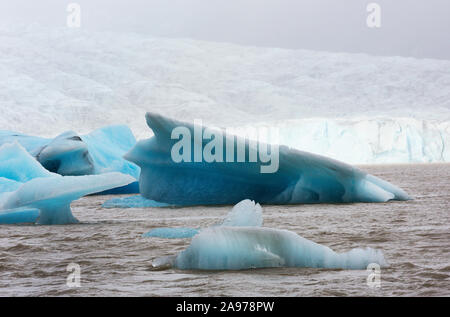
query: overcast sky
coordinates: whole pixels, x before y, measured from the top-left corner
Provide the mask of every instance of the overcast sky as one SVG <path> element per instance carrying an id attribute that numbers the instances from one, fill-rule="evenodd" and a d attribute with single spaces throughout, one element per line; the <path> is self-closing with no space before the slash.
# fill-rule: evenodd
<path id="1" fill-rule="evenodd" d="M 81 6 L 81 27 L 86 30 L 138 32 L 159 36 L 192 38 L 201 40 L 224 41 L 247 45 L 349 52 L 361 52 L 379 55 L 394 55 L 450 59 L 450 0 L 444 0 L 283 0 L 79 0 L 75 1 L 57 0 L 18 0 L 8 1 L 0 0 L 0 22 L 13 21 L 65 27 L 67 17 L 66 6 L 73 1 Z M 369 28 L 366 23 L 367 16 L 366 5 L 372 2 L 378 3 L 381 8 L 381 28 Z"/>

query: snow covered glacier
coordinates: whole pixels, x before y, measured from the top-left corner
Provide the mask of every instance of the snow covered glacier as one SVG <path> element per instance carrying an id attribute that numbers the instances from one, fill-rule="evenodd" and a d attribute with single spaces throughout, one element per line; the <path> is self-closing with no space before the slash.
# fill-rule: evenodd
<path id="1" fill-rule="evenodd" d="M 148 199 L 171 204 L 182 205 L 211 204 L 233 204 L 245 199 L 251 199 L 262 203 L 277 204 L 318 203 L 381 202 L 392 200 L 406 200 L 410 197 L 401 189 L 389 183 L 349 165 L 324 157 L 279 145 L 279 168 L 273 173 L 261 173 L 263 162 L 214 161 L 210 162 L 202 161 L 196 162 L 195 158 L 188 161 L 175 162 L 172 156 L 172 148 L 179 141 L 172 138 L 172 131 L 178 127 L 186 128 L 190 136 L 189 158 L 195 155 L 195 143 L 200 144 L 203 149 L 208 146 L 209 141 L 203 139 L 199 141 L 195 136 L 197 129 L 205 133 L 206 128 L 183 122 L 169 119 L 157 114 L 147 113 L 146 118 L 148 126 L 153 130 L 154 136 L 149 139 L 139 141 L 136 146 L 124 157 L 142 168 L 139 183 L 141 195 Z M 251 144 L 245 139 L 224 135 L 220 145 L 221 152 L 226 153 L 227 138 L 235 139 L 236 149 L 242 146 L 248 154 Z M 258 144 L 259 153 L 262 145 Z"/>
<path id="2" fill-rule="evenodd" d="M 281 143 L 297 149 L 329 157 L 352 164 L 373 163 L 450 162 L 450 61 L 366 55 L 257 47 L 185 39 L 159 38 L 143 34 L 111 32 L 93 32 L 85 29 L 51 28 L 36 26 L 15 27 L 10 23 L 0 25 L 0 70 L 1 129 L 17 130 L 34 135 L 53 136 L 56 131 L 73 130 L 83 134 L 104 125 L 127 124 L 139 140 L 148 133 L 142 118 L 148 110 L 191 121 L 200 116 L 208 126 L 228 126 L 263 125 L 280 127 Z"/>
<path id="3" fill-rule="evenodd" d="M 135 181 L 135 177 L 117 172 L 83 176 L 63 176 L 48 171 L 40 164 L 17 142 L 0 146 L 0 224 L 7 224 L 28 222 L 42 224 L 65 224 L 79 222 L 72 214 L 70 207 L 71 202 L 83 196 L 127 185 Z"/>

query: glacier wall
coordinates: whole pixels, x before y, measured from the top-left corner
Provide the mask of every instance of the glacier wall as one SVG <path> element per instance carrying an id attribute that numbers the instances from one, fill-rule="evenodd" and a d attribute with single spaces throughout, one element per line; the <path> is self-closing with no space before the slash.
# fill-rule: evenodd
<path id="1" fill-rule="evenodd" d="M 412 118 L 382 118 L 365 118 L 343 119 L 313 118 L 298 120 L 288 120 L 272 123 L 259 123 L 245 126 L 244 128 L 276 128 L 279 132 L 279 143 L 287 146 L 336 159 L 351 164 L 417 163 L 440 162 L 450 162 L 450 121 L 440 122 L 436 120 L 423 120 Z M 269 142 L 262 136 L 261 141 Z"/>

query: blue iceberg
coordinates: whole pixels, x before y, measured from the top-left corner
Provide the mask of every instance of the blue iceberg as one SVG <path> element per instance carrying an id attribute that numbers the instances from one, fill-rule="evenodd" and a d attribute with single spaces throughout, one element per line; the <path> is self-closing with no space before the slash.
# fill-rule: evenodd
<path id="1" fill-rule="evenodd" d="M 215 226 L 235 226 L 233 227 L 251 226 L 260 227 L 263 223 L 262 210 L 261 206 L 253 201 L 247 199 L 240 202 L 234 206 L 221 223 L 214 225 Z M 189 228 L 185 228 L 155 228 L 146 233 L 143 234 L 143 237 L 155 237 L 171 239 L 191 238 L 199 233 L 203 229 Z"/>
<path id="2" fill-rule="evenodd" d="M 73 131 L 68 131 L 56 137 L 47 144 L 39 149 L 35 155 L 36 159 L 49 171 L 65 176 L 74 176 L 94 174 L 94 164 L 86 143 Z"/>
<path id="3" fill-rule="evenodd" d="M 52 139 L 43 138 L 31 136 L 9 131 L 0 131 L 0 144 L 4 144 L 17 142 L 23 146 L 44 168 L 51 172 L 66 176 L 75 176 L 100 174 L 112 172 L 119 172 L 133 176 L 135 178 L 135 182 L 123 187 L 112 189 L 105 193 L 109 194 L 122 193 L 138 193 L 139 189 L 138 180 L 140 172 L 140 168 L 136 165 L 124 159 L 123 155 L 131 149 L 136 144 L 136 140 L 130 129 L 126 126 L 120 125 L 115 125 L 102 128 L 94 131 L 86 135 L 80 136 L 72 131 L 67 131 Z"/>
<path id="4" fill-rule="evenodd" d="M 140 182 L 140 192 L 145 198 L 170 204 L 185 205 L 234 204 L 246 198 L 267 204 L 332 203 L 373 202 L 385 202 L 391 200 L 409 200 L 409 196 L 401 189 L 387 182 L 344 163 L 318 155 L 300 151 L 279 145 L 279 167 L 274 173 L 262 173 L 263 168 L 268 167 L 261 162 L 239 162 L 236 151 L 243 147 L 248 154 L 254 147 L 248 140 L 230 135 L 212 138 L 209 143 L 203 138 L 198 139 L 195 135 L 199 129 L 201 134 L 215 135 L 205 128 L 169 119 L 157 114 L 146 113 L 147 125 L 153 130 L 154 136 L 149 139 L 139 141 L 130 152 L 126 154 L 125 158 L 141 167 Z M 229 160 L 214 160 L 210 162 L 196 160 L 196 150 L 200 145 L 200 151 L 212 146 L 211 142 L 215 142 L 215 153 L 225 153 L 227 149 L 225 145 L 230 140 L 234 141 L 234 149 Z M 183 150 L 182 156 L 188 159 L 175 162 L 171 155 L 179 142 L 176 138 L 172 139 L 174 130 L 181 128 L 190 136 L 190 147 Z M 263 143 L 257 143 L 257 156 L 261 157 Z"/>
<path id="5" fill-rule="evenodd" d="M 93 161 L 95 169 L 93 173 L 98 174 L 113 172 L 119 172 L 130 175 L 137 179 L 139 178 L 140 168 L 136 165 L 124 159 L 123 156 L 136 144 L 136 140 L 132 132 L 127 126 L 121 125 L 117 125 L 113 126 L 108 126 L 94 131 L 80 138 L 86 143 L 88 151 Z"/>
<path id="6" fill-rule="evenodd" d="M 134 181 L 132 176 L 114 172 L 98 175 L 74 176 L 60 176 L 40 178 L 36 178 L 21 185 L 16 191 L 5 193 L 0 196 L 0 211 L 17 212 L 24 208 L 39 210 L 39 215 L 35 222 L 38 224 L 64 224 L 77 223 L 78 221 L 72 214 L 70 207 L 71 202 L 80 198 L 83 196 L 126 185 Z"/>
<path id="7" fill-rule="evenodd" d="M 18 143 L 4 145 L 0 147 L 0 185 L 3 189 L 0 193 L 0 223 L 11 223 L 34 222 L 41 224 L 65 224 L 78 222 L 72 214 L 70 207 L 71 202 L 83 196 L 126 185 L 135 181 L 134 177 L 116 172 L 98 175 L 76 176 L 62 176 L 48 171 L 44 168 Z"/>
<path id="8" fill-rule="evenodd" d="M 154 266 L 172 266 L 179 269 L 212 270 L 236 270 L 260 268 L 287 267 L 303 267 L 337 269 L 365 269 L 371 263 L 376 263 L 383 267 L 388 265 L 382 252 L 371 248 L 362 249 L 358 248 L 342 253 L 337 253 L 329 248 L 306 239 L 293 232 L 285 230 L 255 227 L 212 227 L 203 230 L 193 238 L 189 247 L 176 256 L 156 259 L 153 263 Z"/>
<path id="9" fill-rule="evenodd" d="M 38 177 L 50 177 L 55 175 L 42 166 L 31 156 L 27 152 L 19 143 L 11 143 L 0 146 L 0 187 L 3 183 L 5 187 L 1 192 L 10 191 L 6 189 L 7 184 L 13 187 L 17 187 L 20 183 L 24 183 Z"/>

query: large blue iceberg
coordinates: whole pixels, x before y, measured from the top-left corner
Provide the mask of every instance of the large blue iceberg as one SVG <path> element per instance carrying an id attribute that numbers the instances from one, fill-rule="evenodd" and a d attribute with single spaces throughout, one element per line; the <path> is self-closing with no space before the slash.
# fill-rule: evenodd
<path id="1" fill-rule="evenodd" d="M 140 194 L 148 199 L 178 205 L 234 204 L 246 198 L 267 204 L 328 203 L 372 202 L 385 202 L 389 200 L 406 200 L 410 197 L 398 187 L 349 165 L 322 156 L 300 151 L 279 145 L 279 166 L 275 173 L 260 173 L 265 166 L 263 162 L 238 162 L 237 153 L 239 148 L 244 148 L 246 153 L 250 153 L 251 143 L 246 139 L 229 135 L 218 137 L 205 128 L 169 119 L 157 114 L 146 113 L 147 125 L 153 130 L 154 136 L 149 139 L 139 141 L 125 157 L 141 167 L 140 182 Z M 216 145 L 215 152 L 225 153 L 227 149 L 225 145 L 230 140 L 234 141 L 233 153 L 230 160 L 224 161 L 216 160 L 209 162 L 196 160 L 196 150 L 200 145 L 200 150 L 210 147 L 212 141 Z M 190 148 L 183 149 L 182 155 L 188 159 L 175 162 L 171 155 L 180 141 L 173 137 L 173 132 L 181 126 L 189 137 Z M 202 135 L 209 134 L 211 141 L 196 138 L 199 129 Z M 259 142 L 257 156 L 261 157 L 260 151 L 263 144 Z"/>
<path id="2" fill-rule="evenodd" d="M 83 196 L 130 184 L 136 180 L 132 176 L 116 172 L 97 175 L 77 176 L 63 176 L 46 170 L 18 143 L 4 145 L 0 147 L 0 186 L 3 186 L 0 195 L 0 223 L 5 224 L 29 222 L 41 224 L 65 224 L 79 222 L 72 214 L 70 207 L 71 202 Z"/>
<path id="3" fill-rule="evenodd" d="M 260 227 L 263 223 L 262 210 L 261 206 L 253 201 L 246 199 L 235 205 L 222 221 L 214 226 L 223 226 L 242 227 L 246 226 L 251 227 L 251 226 Z M 191 238 L 199 233 L 203 229 L 192 228 L 179 227 L 175 228 L 155 228 L 143 234 L 143 237 L 154 237 L 172 239 Z"/>
<path id="4" fill-rule="evenodd" d="M 260 268 L 287 267 L 303 267 L 337 269 L 365 269 L 371 263 L 376 263 L 383 267 L 388 265 L 382 252 L 371 248 L 361 249 L 355 249 L 342 253 L 338 253 L 329 248 L 306 239 L 291 231 L 258 227 L 212 227 L 204 230 L 194 237 L 189 247 L 175 256 L 155 259 L 152 265 L 158 267 L 171 266 L 181 269 L 212 270 L 236 270 Z"/>
<path id="5" fill-rule="evenodd" d="M 31 136 L 9 131 L 0 131 L 0 145 L 14 142 L 18 142 L 46 169 L 51 172 L 66 176 L 92 175 L 113 172 L 119 172 L 133 176 L 136 181 L 124 187 L 113 189 L 104 193 L 135 193 L 139 192 L 138 180 L 140 171 L 138 166 L 124 159 L 123 155 L 131 149 L 136 143 L 135 138 L 128 126 L 118 125 L 101 128 L 81 137 L 72 131 L 65 132 L 52 139 L 43 138 Z"/>

